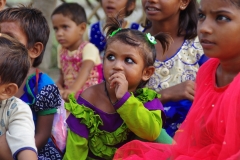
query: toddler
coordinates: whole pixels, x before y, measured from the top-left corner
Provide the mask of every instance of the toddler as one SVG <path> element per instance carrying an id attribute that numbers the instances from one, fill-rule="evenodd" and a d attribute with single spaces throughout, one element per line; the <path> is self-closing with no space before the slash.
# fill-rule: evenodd
<path id="1" fill-rule="evenodd" d="M 13 95 L 18 91 L 18 87 L 20 87 L 26 76 L 30 67 L 30 63 L 27 50 L 21 43 L 14 39 L 4 34 L 0 34 L 0 84 L 0 119 L 1 123 L 0 128 L 0 137 L 6 136 L 5 137 L 8 145 L 11 151 L 12 155 L 14 159 L 23 160 L 37 160 L 37 149 L 35 144 L 34 133 L 34 124 L 31 111 L 28 105 Z M 8 156 L 8 152 L 2 153 L 1 151 L 0 155 L 1 159 L 12 159 Z"/>
<path id="2" fill-rule="evenodd" d="M 58 82 L 57 80 L 57 85 L 61 91 L 62 96 L 64 100 L 68 101 L 68 95 L 71 93 L 77 94 L 74 96 L 77 97 L 82 91 L 91 86 L 100 83 L 102 80 L 102 64 L 100 58 L 98 49 L 92 44 L 86 41 L 83 41 L 83 35 L 86 29 L 86 15 L 83 7 L 76 3 L 64 3 L 53 11 L 52 16 L 52 21 L 56 36 L 57 40 L 61 45 L 58 57 L 58 64 L 61 69 L 61 73 Z"/>

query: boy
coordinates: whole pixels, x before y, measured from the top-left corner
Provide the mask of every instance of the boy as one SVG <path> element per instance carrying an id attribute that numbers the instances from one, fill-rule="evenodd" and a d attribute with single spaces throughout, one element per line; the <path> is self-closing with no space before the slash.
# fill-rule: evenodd
<path id="1" fill-rule="evenodd" d="M 18 90 L 18 87 L 20 87 L 28 72 L 30 66 L 30 62 L 28 56 L 28 52 L 26 48 L 20 43 L 16 40 L 4 34 L 0 34 L 0 118 L 1 122 L 0 127 L 0 137 L 6 138 L 6 142 L 7 142 L 12 154 L 13 158 L 19 160 L 23 159 L 25 160 L 29 159 L 30 160 L 37 159 L 37 150 L 35 145 L 34 132 L 34 124 L 32 118 L 32 114 L 30 109 L 28 105 L 19 99 L 15 97 L 13 97 Z M 1 152 L 3 151 L 7 151 L 7 153 L 1 153 L 0 159 L 8 159 L 10 158 L 7 146 L 1 143 L 1 146 L 6 148 L 0 148 Z"/>
<path id="2" fill-rule="evenodd" d="M 61 153 L 53 142 L 51 138 L 54 115 L 57 111 L 57 110 L 61 105 L 61 97 L 58 89 L 51 78 L 46 74 L 39 71 L 37 67 L 41 64 L 43 57 L 45 49 L 49 36 L 49 28 L 46 20 L 41 11 L 34 8 L 23 6 L 18 7 L 14 7 L 5 9 L 0 12 L 0 21 L 1 33 L 5 33 L 19 40 L 28 50 L 28 54 L 30 58 L 31 62 L 31 66 L 27 76 L 24 82 L 19 89 L 15 96 L 21 99 L 29 105 L 32 111 L 34 121 L 36 130 L 35 131 L 35 142 L 38 149 L 38 159 L 61 159 Z"/>

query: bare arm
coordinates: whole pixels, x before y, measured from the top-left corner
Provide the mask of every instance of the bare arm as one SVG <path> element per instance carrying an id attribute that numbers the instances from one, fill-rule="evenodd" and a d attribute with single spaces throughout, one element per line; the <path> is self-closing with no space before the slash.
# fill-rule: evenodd
<path id="1" fill-rule="evenodd" d="M 58 81 L 57 80 L 56 84 L 59 89 L 59 90 L 63 90 L 64 89 L 63 86 L 64 88 L 64 83 L 62 70 L 60 70 L 60 75 Z"/>
<path id="2" fill-rule="evenodd" d="M 48 114 L 50 115 L 38 116 L 38 121 L 37 121 L 35 137 L 36 146 L 38 150 L 42 149 L 47 143 L 48 142 L 48 138 L 51 137 L 52 126 L 53 122 L 54 114 Z"/>
<path id="3" fill-rule="evenodd" d="M 34 151 L 30 150 L 24 150 L 20 152 L 17 157 L 18 157 L 18 160 L 37 160 L 37 158 L 38 160 L 37 155 Z"/>
<path id="4" fill-rule="evenodd" d="M 87 60 L 83 61 L 83 62 L 78 75 L 75 81 L 70 87 L 70 88 L 66 90 L 65 89 L 63 94 L 62 96 L 64 100 L 67 100 L 68 99 L 68 95 L 72 93 L 76 93 L 83 87 L 87 80 L 94 66 L 94 62 L 90 60 Z"/>
<path id="5" fill-rule="evenodd" d="M 6 140 L 6 134 L 5 134 L 1 136 L 0 137 L 0 159 L 3 160 L 11 160 L 13 159 L 12 154 Z"/>
<path id="6" fill-rule="evenodd" d="M 165 103 L 169 101 L 176 101 L 184 99 L 187 99 L 193 101 L 195 92 L 195 82 L 189 80 L 168 88 L 164 89 L 159 92 L 161 95 L 160 101 L 163 103 Z"/>

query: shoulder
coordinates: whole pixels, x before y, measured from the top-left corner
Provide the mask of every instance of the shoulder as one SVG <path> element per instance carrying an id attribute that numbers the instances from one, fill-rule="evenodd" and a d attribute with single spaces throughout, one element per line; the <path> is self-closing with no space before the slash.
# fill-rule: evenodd
<path id="1" fill-rule="evenodd" d="M 25 114 L 32 115 L 31 109 L 30 109 L 29 105 L 28 105 L 20 99 L 16 97 L 12 97 L 7 100 L 7 104 L 6 104 L 8 108 L 9 116 L 13 115 L 14 114 Z"/>
<path id="2" fill-rule="evenodd" d="M 103 83 L 99 83 L 101 84 L 94 85 L 88 88 L 82 92 L 81 97 L 83 98 L 95 106 L 97 106 L 95 105 L 99 103 L 98 102 L 102 97 L 104 95 L 103 92 Z"/>

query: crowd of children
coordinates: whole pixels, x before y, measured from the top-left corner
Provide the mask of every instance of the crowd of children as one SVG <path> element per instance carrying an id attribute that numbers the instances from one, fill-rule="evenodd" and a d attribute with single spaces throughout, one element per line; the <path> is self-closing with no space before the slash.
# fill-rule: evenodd
<path id="1" fill-rule="evenodd" d="M 30 6 L 9 7 L 3 10 L 6 0 L 0 0 L 0 26 L 1 30 L 0 39 L 0 159 L 36 159 L 41 160 L 54 159 L 58 160 L 93 159 L 121 159 L 125 160 L 170 159 L 185 160 L 216 159 L 223 160 L 227 159 L 236 160 L 240 158 L 239 105 L 239 95 L 238 88 L 240 68 L 238 66 L 240 60 L 238 50 L 240 25 L 240 0 L 203 0 L 199 3 L 195 0 L 177 0 L 173 1 L 153 0 L 142 0 L 142 8 L 146 15 L 146 20 L 143 28 L 135 22 L 127 22 L 125 17 L 130 16 L 136 7 L 136 0 L 99 0 L 106 18 L 88 26 L 85 10 L 79 3 L 63 3 L 54 9 L 51 18 L 56 38 L 59 44 L 57 57 L 60 75 L 56 83 L 45 73 L 38 68 L 42 61 L 49 36 L 50 30 L 47 22 L 41 11 Z"/>

